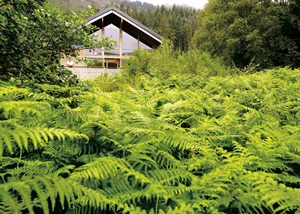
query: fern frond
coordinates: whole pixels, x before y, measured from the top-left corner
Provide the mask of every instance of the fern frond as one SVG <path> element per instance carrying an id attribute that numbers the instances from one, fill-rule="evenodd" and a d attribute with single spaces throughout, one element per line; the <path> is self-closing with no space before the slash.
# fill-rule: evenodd
<path id="1" fill-rule="evenodd" d="M 0 213 L 7 213 L 7 212 L 15 214 L 20 214 L 22 209 L 22 205 L 19 203 L 18 202 L 18 198 L 16 195 L 12 195 L 10 192 L 4 191 L 0 186 L 0 188 L 2 191 L 2 193 L 0 195 L 0 211 L 3 211 Z"/>
<path id="2" fill-rule="evenodd" d="M 4 203 L 4 207 L 15 207 L 16 210 L 27 210 L 31 213 L 34 213 L 33 209 L 36 205 L 36 200 L 42 208 L 44 213 L 49 213 L 49 205 L 47 201 L 49 197 L 52 207 L 53 211 L 56 203 L 56 198 L 59 197 L 62 206 L 64 208 L 65 200 L 70 208 L 76 201 L 76 197 L 81 198 L 85 194 L 87 194 L 87 190 L 83 187 L 71 181 L 55 176 L 52 174 L 48 174 L 44 175 L 36 176 L 31 179 L 24 179 L 24 181 L 17 181 L 0 184 L 0 199 L 3 199 L 0 203 Z M 35 192 L 37 196 L 33 197 L 33 192 Z M 18 196 L 22 200 L 15 200 Z M 21 205 L 23 208 L 19 209 Z"/>
<path id="3" fill-rule="evenodd" d="M 46 147 L 48 140 L 55 140 L 54 136 L 59 140 L 65 141 L 67 136 L 70 139 L 84 139 L 88 141 L 88 137 L 86 135 L 80 134 L 76 132 L 68 130 L 49 128 L 51 129 L 43 128 L 19 128 L 14 130 L 7 128 L 1 128 L 0 133 L 0 157 L 2 157 L 3 151 L 8 150 L 12 155 L 17 147 L 21 149 L 25 148 L 27 150 L 29 149 L 28 145 L 31 144 L 33 145 L 33 149 L 38 149 L 38 147 Z"/>
<path id="4" fill-rule="evenodd" d="M 274 211 L 274 212 L 291 210 L 289 211 L 291 211 L 295 209 L 295 208 L 299 208 L 300 200 L 300 190 L 287 187 L 283 184 L 279 184 L 271 178 L 266 178 L 264 182 L 258 182 L 253 184 L 254 188 L 253 192 L 254 191 L 258 191 L 262 194 L 261 198 L 266 204 L 269 207 L 273 210 L 276 204 L 280 205 Z"/>
<path id="5" fill-rule="evenodd" d="M 7 119 L 24 117 L 24 114 L 29 116 L 42 117 L 45 113 L 45 112 L 50 110 L 50 104 L 46 102 L 41 102 L 23 101 L 12 101 L 8 102 L 1 102 L 0 105 L 0 109 L 4 109 L 2 115 Z"/>
<path id="6" fill-rule="evenodd" d="M 140 207 L 134 206 L 132 203 L 129 207 L 126 203 L 122 212 L 124 214 L 146 214 L 149 213 L 145 210 L 142 210 Z M 153 214 L 153 211 L 152 212 Z"/>
<path id="7" fill-rule="evenodd" d="M 186 183 L 191 180 L 195 179 L 195 177 L 194 175 L 183 170 L 176 170 L 172 169 L 174 170 L 153 170 L 145 172 L 146 177 L 150 178 L 149 179 L 157 181 L 163 185 L 163 184 L 170 185 L 174 185 L 179 182 Z"/>
<path id="8" fill-rule="evenodd" d="M 22 88 L 18 88 L 14 86 L 9 86 L 5 87 L 0 87 L 0 101 L 17 100 L 26 98 L 30 93 L 27 89 Z"/>
<path id="9" fill-rule="evenodd" d="M 14 177 L 28 176 L 31 177 L 36 175 L 47 174 L 53 172 L 55 168 L 54 163 L 53 161 L 49 161 L 45 162 L 37 160 L 31 161 L 26 160 L 22 160 L 19 158 L 14 158 L 2 157 L 0 168 L 2 168 L 2 164 L 8 168 L 2 173 L 3 176 L 8 175 Z M 15 164 L 19 165 L 18 166 L 18 167 L 9 169 L 11 168 L 7 167 L 7 166 Z"/>
<path id="10" fill-rule="evenodd" d="M 179 160 L 178 160 L 173 156 L 166 151 L 162 150 L 159 150 L 156 154 L 155 161 L 161 168 L 168 169 L 174 169 L 181 168 L 182 166 L 182 165 Z"/>
<path id="11" fill-rule="evenodd" d="M 91 207 L 97 210 L 97 209 L 104 210 L 108 207 L 111 209 L 117 208 L 117 210 L 122 209 L 124 205 L 120 201 L 113 198 L 108 198 L 107 194 L 103 191 L 99 189 L 97 190 L 90 189 L 80 186 L 80 187 L 84 193 L 84 196 L 80 197 L 76 202 L 80 207 L 74 209 L 76 210 L 80 213 L 86 214 L 88 212 L 84 212 L 85 208 Z M 71 211 L 75 211 L 73 210 L 71 209 Z"/>
<path id="12" fill-rule="evenodd" d="M 193 150 L 197 149 L 201 150 L 203 148 L 197 143 L 198 139 L 198 138 L 195 137 L 186 133 L 180 133 L 172 131 L 165 131 L 163 135 L 160 135 L 158 139 L 163 143 L 169 146 L 181 149 L 181 150 L 185 150 L 189 149 Z"/>
<path id="13" fill-rule="evenodd" d="M 86 185 L 90 185 L 90 181 L 94 181 L 99 184 L 100 181 L 104 181 L 111 178 L 115 177 L 117 175 L 126 173 L 126 177 L 133 176 L 142 184 L 147 183 L 149 183 L 149 180 L 143 175 L 133 170 L 131 166 L 123 159 L 121 159 L 113 157 L 104 157 L 102 158 L 98 158 L 93 161 L 78 168 L 70 175 L 70 179 L 80 182 L 82 182 Z"/>
<path id="14" fill-rule="evenodd" d="M 190 172 L 195 171 L 195 172 L 200 171 L 204 171 L 215 168 L 216 167 L 220 164 L 220 160 L 219 160 L 218 156 L 213 149 L 207 148 L 203 149 L 205 150 L 202 149 L 199 156 L 194 155 L 190 158 L 183 161 L 183 162 L 187 167 Z"/>
<path id="15" fill-rule="evenodd" d="M 156 162 L 147 154 L 142 153 L 143 151 L 142 152 L 134 153 L 128 156 L 127 160 L 133 168 L 137 171 L 146 171 L 149 169 L 154 169 L 158 168 L 158 166 Z"/>

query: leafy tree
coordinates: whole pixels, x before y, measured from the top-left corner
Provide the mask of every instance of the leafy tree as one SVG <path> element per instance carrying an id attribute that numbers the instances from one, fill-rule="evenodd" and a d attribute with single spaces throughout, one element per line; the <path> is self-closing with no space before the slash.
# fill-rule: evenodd
<path id="1" fill-rule="evenodd" d="M 0 79 L 6 81 L 13 77 L 24 81 L 57 84 L 72 73 L 60 67 L 60 59 L 62 52 L 67 56 L 78 56 L 78 46 L 88 47 L 93 48 L 103 46 L 112 48 L 112 44 L 106 38 L 102 41 L 95 40 L 94 36 L 88 36 L 94 29 L 92 25 L 85 26 L 86 22 L 84 18 L 85 14 L 74 14 L 70 15 L 67 21 L 62 13 L 48 4 L 43 5 L 44 1 L 25 0 L 21 1 L 17 0 L 4 0 L 1 2 L 0 15 L 0 30 Z"/>
<path id="2" fill-rule="evenodd" d="M 284 13 L 282 4 L 278 4 L 268 0 L 244 0 L 238 1 L 213 0 L 208 3 L 206 9 L 200 12 L 198 23 L 199 27 L 193 39 L 195 44 L 212 54 L 221 57 L 227 65 L 233 63 L 239 67 L 243 67 L 251 63 L 258 64 L 262 67 L 292 65 L 296 65 L 299 61 L 299 55 L 297 43 L 289 36 L 284 33 L 285 24 L 282 20 L 282 15 L 277 15 Z M 296 22 L 299 23 L 299 18 Z"/>
<path id="3" fill-rule="evenodd" d="M 281 1 L 279 4 L 282 9 L 276 13 L 278 14 L 277 15 L 283 24 L 283 27 L 281 32 L 285 37 L 289 38 L 292 43 L 294 44 L 291 48 L 290 52 L 288 53 L 288 57 L 282 58 L 281 59 L 281 64 L 288 64 L 293 66 L 294 67 L 300 67 L 300 60 L 298 60 L 300 57 L 300 1 L 298 0 L 291 0 L 287 1 Z"/>

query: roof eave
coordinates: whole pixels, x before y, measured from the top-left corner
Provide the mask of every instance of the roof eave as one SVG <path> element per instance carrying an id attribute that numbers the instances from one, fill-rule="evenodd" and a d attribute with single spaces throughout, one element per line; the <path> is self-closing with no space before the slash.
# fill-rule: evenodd
<path id="1" fill-rule="evenodd" d="M 92 24 L 94 22 L 112 13 L 129 23 L 138 29 L 147 34 L 153 38 L 157 41 L 162 44 L 162 37 L 158 34 L 148 28 L 131 17 L 124 13 L 120 10 L 113 6 L 110 7 L 91 16 L 85 19 L 89 22 L 86 25 Z"/>

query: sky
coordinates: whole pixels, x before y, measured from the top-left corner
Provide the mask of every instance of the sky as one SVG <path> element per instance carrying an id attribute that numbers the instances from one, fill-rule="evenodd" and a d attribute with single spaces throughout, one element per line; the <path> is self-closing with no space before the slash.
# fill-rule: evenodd
<path id="1" fill-rule="evenodd" d="M 203 9 L 204 5 L 209 2 L 207 1 L 209 0 L 145 0 L 147 1 L 142 1 L 145 2 L 150 3 L 154 5 L 171 4 L 172 6 L 175 2 L 176 5 L 179 5 L 186 4 L 186 5 L 194 7 L 198 9 Z"/>

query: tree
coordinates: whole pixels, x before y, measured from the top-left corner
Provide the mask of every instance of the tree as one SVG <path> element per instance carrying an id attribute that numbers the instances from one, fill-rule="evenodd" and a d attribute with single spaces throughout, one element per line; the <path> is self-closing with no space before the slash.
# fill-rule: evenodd
<path id="1" fill-rule="evenodd" d="M 121 2 L 120 9 L 122 12 L 125 12 L 125 9 L 124 2 Z"/>
<path id="2" fill-rule="evenodd" d="M 147 22 L 145 24 L 146 26 L 152 29 L 153 27 L 153 13 L 151 7 L 152 6 L 149 6 L 146 12 L 147 19 L 146 20 Z"/>
<path id="3" fill-rule="evenodd" d="M 281 4 L 275 3 L 270 0 L 241 0 L 237 2 L 232 0 L 215 0 L 208 3 L 206 9 L 201 11 L 199 17 L 199 27 L 192 41 L 198 46 L 202 48 L 214 55 L 220 56 L 227 65 L 234 63 L 237 67 L 245 67 L 250 63 L 259 64 L 262 68 L 266 67 L 292 65 L 297 61 L 299 62 L 299 54 L 297 45 L 293 40 L 283 33 L 284 24 L 278 14 L 283 10 Z"/>
<path id="4" fill-rule="evenodd" d="M 130 16 L 131 16 L 131 10 L 129 4 L 127 2 L 126 10 L 126 14 Z"/>
<path id="5" fill-rule="evenodd" d="M 280 2 L 279 6 L 280 5 L 282 9 L 277 13 L 279 18 L 282 22 L 283 24 L 283 28 L 281 32 L 283 35 L 290 39 L 290 41 L 293 41 L 295 45 L 293 46 L 294 50 L 291 50 L 292 54 L 298 55 L 298 57 L 294 57 L 294 58 L 299 59 L 300 57 L 300 1 L 298 0 L 290 0 L 288 1 Z M 300 60 L 294 60 L 296 61 L 283 61 L 283 63 L 290 64 L 294 67 L 300 67 Z M 287 58 L 283 58 L 283 60 L 289 59 Z"/>
<path id="6" fill-rule="evenodd" d="M 143 24 L 147 26 L 145 23 L 149 22 L 147 21 L 148 17 L 147 18 L 146 12 L 144 8 L 142 8 L 138 14 L 138 19 L 137 20 Z"/>
<path id="7" fill-rule="evenodd" d="M 94 1 L 91 1 L 92 7 L 93 12 L 96 13 L 100 12 L 102 10 L 98 8 L 97 8 Z"/>
<path id="8" fill-rule="evenodd" d="M 68 1 L 56 0 L 48 0 L 48 2 L 54 6 L 54 7 L 59 9 L 61 11 L 67 16 L 73 14 L 73 12 L 78 13 L 85 11 L 88 11 L 89 9 L 88 5 L 84 4 L 75 4 Z M 93 8 L 96 13 L 98 9 L 96 8 L 95 3 L 94 1 L 91 1 L 92 8 Z"/>
<path id="9" fill-rule="evenodd" d="M 37 1 L 33 0 L 3 0 L 0 10 L 0 75 L 0 80 L 7 81 L 13 77 L 25 81 L 43 83 L 57 84 L 61 82 L 64 77 L 68 76 L 72 73 L 60 66 L 60 59 L 62 51 L 67 56 L 78 57 L 78 46 L 93 48 L 103 46 L 110 48 L 113 44 L 106 39 L 102 41 L 98 41 L 95 37 L 90 35 L 96 28 L 90 25 L 86 26 L 85 14 L 71 14 L 67 21 L 58 9 L 53 9 L 52 5 L 47 4 L 43 5 L 45 1 L 41 0 Z"/>
<path id="10" fill-rule="evenodd" d="M 138 9 L 136 4 L 135 4 L 132 10 L 132 12 L 131 17 L 137 20 L 139 15 Z"/>
<path id="11" fill-rule="evenodd" d="M 166 14 L 163 14 L 160 19 L 159 31 L 162 36 L 167 39 L 173 40 L 174 39 L 174 35 L 175 33 L 171 27 L 169 22 L 168 17 Z"/>

